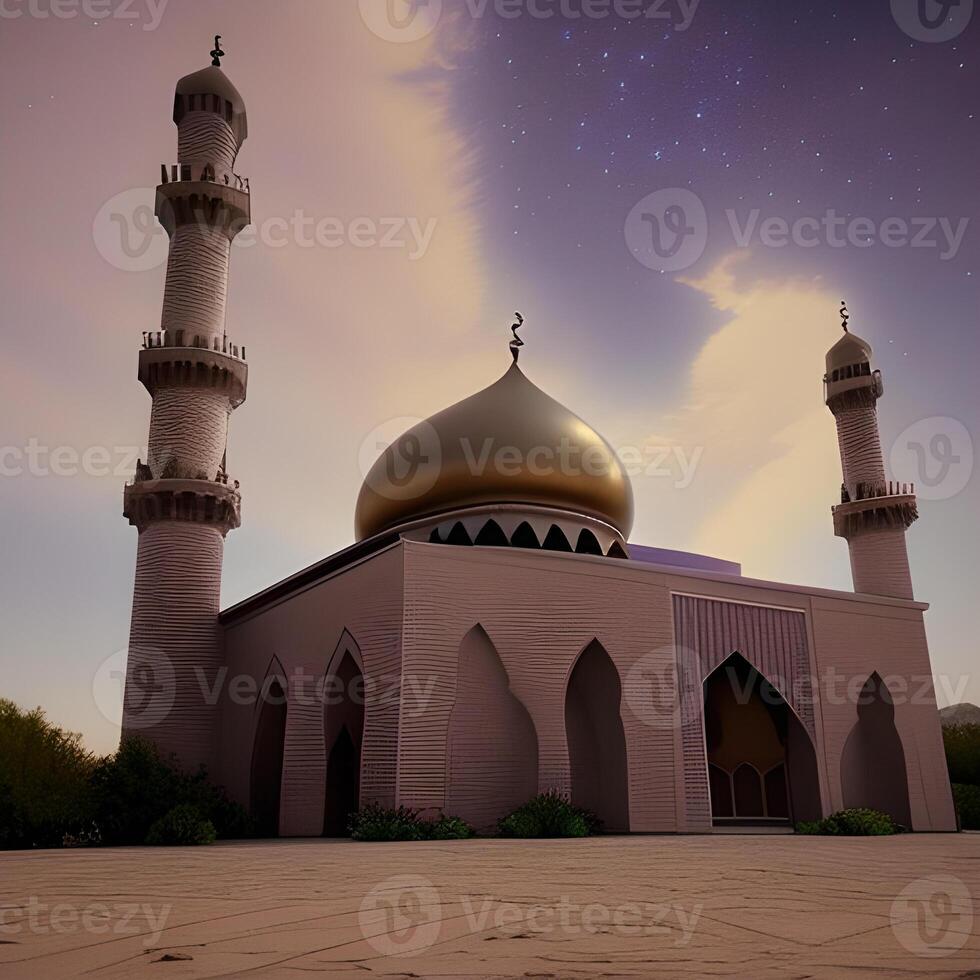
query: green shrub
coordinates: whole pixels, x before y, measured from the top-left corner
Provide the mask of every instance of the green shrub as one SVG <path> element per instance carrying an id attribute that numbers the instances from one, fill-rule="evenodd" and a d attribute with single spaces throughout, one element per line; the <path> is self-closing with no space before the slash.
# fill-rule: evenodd
<path id="1" fill-rule="evenodd" d="M 980 785 L 980 724 L 962 724 L 943 728 L 943 739 L 948 768 L 951 782 L 958 784 Z"/>
<path id="2" fill-rule="evenodd" d="M 455 817 L 443 815 L 433 821 L 427 821 L 428 825 L 426 829 L 427 839 L 438 840 L 467 839 L 474 836 L 474 829 L 459 817 Z"/>
<path id="3" fill-rule="evenodd" d="M 164 816 L 153 823 L 148 832 L 145 843 L 154 846 L 194 846 L 212 844 L 217 837 L 215 828 L 211 821 L 205 818 L 197 808 L 189 804 L 182 804 L 173 808 Z"/>
<path id="4" fill-rule="evenodd" d="M 856 808 L 839 811 L 820 821 L 802 822 L 796 825 L 796 832 L 800 834 L 844 836 L 882 836 L 900 833 L 901 829 L 889 815 L 876 810 Z"/>
<path id="5" fill-rule="evenodd" d="M 408 841 L 464 839 L 474 836 L 474 830 L 460 818 L 442 815 L 433 820 L 421 818 L 418 811 L 405 807 L 387 808 L 372 803 L 350 816 L 349 827 L 352 838 L 358 841 Z"/>
<path id="6" fill-rule="evenodd" d="M 538 796 L 523 805 L 501 820 L 498 825 L 501 836 L 513 838 L 546 838 L 583 837 L 600 832 L 601 824 L 594 814 L 572 805 L 569 799 L 558 792 L 552 791 Z"/>
<path id="7" fill-rule="evenodd" d="M 952 787 L 954 802 L 960 821 L 961 829 L 970 830 L 980 830 L 980 786 L 974 785 L 953 783 Z"/>
<path id="8" fill-rule="evenodd" d="M 67 843 L 88 842 L 93 836 L 93 802 L 89 781 L 95 759 L 82 747 L 80 735 L 63 731 L 50 723 L 40 708 L 27 712 L 20 710 L 12 701 L 0 699 L 0 849 L 47 847 L 60 847 Z"/>
<path id="9" fill-rule="evenodd" d="M 190 775 L 179 769 L 174 761 L 164 761 L 150 742 L 135 737 L 124 739 L 115 755 L 102 759 L 95 768 L 92 779 L 96 806 L 95 820 L 103 843 L 113 845 L 141 844 L 146 840 L 152 826 L 174 808 L 184 804 L 192 807 L 213 826 L 218 837 L 223 839 L 251 836 L 251 821 L 241 806 L 228 800 L 224 791 L 210 784 L 204 769 Z"/>

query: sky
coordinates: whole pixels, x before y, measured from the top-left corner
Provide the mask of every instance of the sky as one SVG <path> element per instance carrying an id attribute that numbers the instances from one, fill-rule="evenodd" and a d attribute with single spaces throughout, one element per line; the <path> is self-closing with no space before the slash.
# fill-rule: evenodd
<path id="1" fill-rule="evenodd" d="M 233 249 L 227 333 L 249 351 L 249 400 L 232 416 L 228 472 L 242 483 L 244 524 L 227 539 L 222 603 L 227 606 L 351 543 L 356 492 L 381 442 L 496 379 L 506 369 L 513 311 L 526 317 L 521 365 L 531 379 L 594 426 L 631 460 L 637 513 L 633 542 L 736 559 L 751 577 L 849 590 L 847 546 L 833 536 L 830 511 L 841 477 L 833 420 L 822 402 L 823 355 L 840 334 L 839 305 L 846 298 L 853 330 L 871 342 L 886 384 L 879 415 L 889 475 L 918 484 L 921 518 L 908 537 L 917 596 L 932 605 L 926 621 L 941 703 L 980 699 L 975 592 L 980 488 L 973 472 L 973 437 L 980 427 L 977 320 L 980 280 L 976 163 L 980 155 L 980 20 L 969 1 L 947 11 L 925 0 L 940 27 L 922 27 L 917 2 L 578 0 L 278 0 L 4 0 L 0 14 L 0 189 L 6 248 L 0 272 L 0 513 L 3 517 L 1 695 L 46 711 L 102 752 L 118 740 L 118 709 L 105 680 L 127 642 L 137 532 L 121 516 L 122 488 L 146 442 L 150 403 L 135 374 L 142 331 L 159 327 L 167 238 L 147 217 L 162 163 L 177 162 L 171 102 L 176 79 L 207 64 L 215 33 L 223 35 L 224 68 L 246 100 L 250 130 L 236 169 L 251 180 L 253 225 Z"/>

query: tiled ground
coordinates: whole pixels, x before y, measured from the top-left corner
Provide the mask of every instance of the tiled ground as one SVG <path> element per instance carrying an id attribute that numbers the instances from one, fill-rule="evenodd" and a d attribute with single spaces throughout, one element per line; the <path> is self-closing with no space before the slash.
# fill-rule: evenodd
<path id="1" fill-rule="evenodd" d="M 0 854 L 0 978 L 39 980 L 82 975 L 103 978 L 299 977 L 319 973 L 337 977 L 481 977 L 574 978 L 738 976 L 749 977 L 980 977 L 980 833 L 869 839 L 839 839 L 780 836 L 642 837 L 530 842 L 482 841 L 405 844 L 359 844 L 341 841 L 246 842 L 185 850 L 132 849 Z"/>

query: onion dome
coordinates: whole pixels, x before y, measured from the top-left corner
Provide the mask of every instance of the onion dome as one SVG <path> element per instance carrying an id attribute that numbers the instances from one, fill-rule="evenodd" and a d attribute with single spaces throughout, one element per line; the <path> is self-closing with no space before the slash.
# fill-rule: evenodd
<path id="1" fill-rule="evenodd" d="M 633 521 L 633 496 L 629 477 L 612 447 L 585 422 L 531 382 L 517 366 L 516 350 L 514 364 L 497 382 L 411 428 L 388 447 L 371 468 L 360 491 L 356 509 L 356 535 L 359 540 L 412 523 L 469 508 L 525 506 L 550 509 L 603 522 L 627 540 Z"/>

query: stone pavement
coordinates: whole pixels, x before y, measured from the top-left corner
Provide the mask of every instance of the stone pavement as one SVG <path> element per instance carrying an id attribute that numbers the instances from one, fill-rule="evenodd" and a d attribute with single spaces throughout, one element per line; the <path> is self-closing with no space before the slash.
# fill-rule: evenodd
<path id="1" fill-rule="evenodd" d="M 121 849 L 0 853 L 0 978 L 52 980 L 63 977 L 128 978 L 290 977 L 554 978 L 679 977 L 980 977 L 980 880 L 980 833 L 867 839 L 810 838 L 794 836 L 612 837 L 573 841 L 477 841 L 387 844 L 318 840 L 231 843 L 196 849 Z"/>

